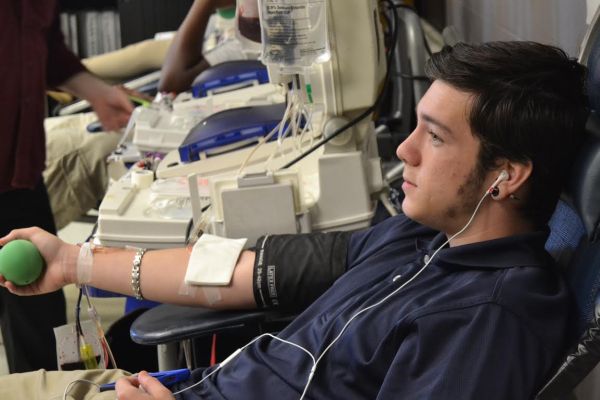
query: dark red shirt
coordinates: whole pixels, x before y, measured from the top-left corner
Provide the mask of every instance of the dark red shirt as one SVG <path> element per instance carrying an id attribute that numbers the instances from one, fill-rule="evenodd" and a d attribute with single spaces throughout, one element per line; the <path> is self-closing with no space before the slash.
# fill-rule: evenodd
<path id="1" fill-rule="evenodd" d="M 77 57 L 66 48 L 59 24 L 57 0 L 0 0 L 0 161 L 0 193 L 16 188 L 33 188 L 38 181 L 45 166 L 45 135 L 43 125 L 45 114 L 45 92 L 47 88 L 57 86 L 84 68 Z"/>

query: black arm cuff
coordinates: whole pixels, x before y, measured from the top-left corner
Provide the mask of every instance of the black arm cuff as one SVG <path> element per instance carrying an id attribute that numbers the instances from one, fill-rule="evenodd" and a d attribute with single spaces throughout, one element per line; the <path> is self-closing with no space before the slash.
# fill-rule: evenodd
<path id="1" fill-rule="evenodd" d="M 303 310 L 331 286 L 336 279 L 346 271 L 346 264 L 347 250 L 351 232 L 334 232 L 330 233 L 316 233 L 293 235 L 280 235 L 260 237 L 257 242 L 253 279 L 254 297 L 259 308 L 278 307 L 293 311 Z"/>

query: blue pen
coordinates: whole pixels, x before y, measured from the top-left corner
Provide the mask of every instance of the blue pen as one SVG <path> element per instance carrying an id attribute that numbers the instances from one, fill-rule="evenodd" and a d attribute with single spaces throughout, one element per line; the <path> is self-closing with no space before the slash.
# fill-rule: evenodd
<path id="1" fill-rule="evenodd" d="M 154 377 L 167 387 L 171 386 L 178 382 L 186 380 L 190 377 L 190 369 L 179 369 L 177 370 L 163 371 L 151 373 L 148 374 Z M 115 382 L 100 385 L 99 391 L 101 392 L 115 389 Z"/>

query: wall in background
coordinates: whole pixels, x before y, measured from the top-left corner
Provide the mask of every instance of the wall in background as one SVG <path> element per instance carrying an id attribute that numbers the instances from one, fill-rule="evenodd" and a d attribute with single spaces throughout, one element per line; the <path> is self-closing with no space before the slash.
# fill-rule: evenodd
<path id="1" fill-rule="evenodd" d="M 591 21 L 596 11 L 600 5 L 600 0 L 587 0 L 587 23 L 589 24 Z"/>
<path id="2" fill-rule="evenodd" d="M 600 0 L 452 0 L 446 0 L 446 12 L 448 25 L 454 26 L 460 37 L 469 42 L 478 42 L 494 40 L 531 40 L 558 46 L 562 48 L 575 58 L 579 55 L 579 48 L 587 28 L 588 7 L 592 16 Z"/>

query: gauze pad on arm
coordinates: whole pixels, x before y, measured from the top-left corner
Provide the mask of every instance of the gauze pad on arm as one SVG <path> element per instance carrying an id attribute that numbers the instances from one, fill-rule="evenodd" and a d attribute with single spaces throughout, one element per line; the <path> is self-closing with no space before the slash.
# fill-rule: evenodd
<path id="1" fill-rule="evenodd" d="M 195 285 L 203 285 L 222 286 L 230 283 L 236 263 L 247 239 L 233 239 L 225 238 L 208 234 L 203 234 L 194 245 L 188 264 L 184 280 L 186 284 Z"/>

